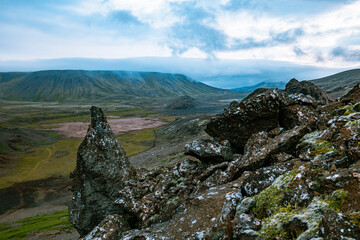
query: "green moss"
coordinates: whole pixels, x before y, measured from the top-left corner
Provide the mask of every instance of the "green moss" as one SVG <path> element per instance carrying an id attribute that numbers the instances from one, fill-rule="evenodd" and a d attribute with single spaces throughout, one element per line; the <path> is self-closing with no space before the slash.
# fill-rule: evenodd
<path id="1" fill-rule="evenodd" d="M 288 187 L 289 183 L 291 183 L 300 170 L 294 169 L 288 173 L 281 176 L 269 187 L 264 190 L 254 197 L 256 203 L 252 211 L 256 214 L 258 218 L 263 219 L 270 216 L 274 213 L 276 213 L 283 209 L 282 203 L 286 192 L 290 190 Z"/>
<path id="2" fill-rule="evenodd" d="M 332 143 L 328 141 L 324 140 L 317 139 L 314 145 L 314 147 L 315 149 L 311 151 L 311 156 L 315 156 L 322 155 L 326 153 L 334 150 Z"/>
<path id="3" fill-rule="evenodd" d="M 278 187 L 271 185 L 273 186 L 271 186 L 254 197 L 256 201 L 255 208 L 254 206 L 253 211 L 257 216 L 258 218 L 262 219 L 267 217 L 271 215 L 272 213 L 277 212 L 281 205 L 280 205 L 284 198 L 285 194 L 283 191 L 281 191 Z"/>
<path id="4" fill-rule="evenodd" d="M 329 206 L 338 212 L 340 212 L 341 207 L 342 205 L 345 201 L 348 195 L 348 191 L 341 189 L 337 189 L 339 190 L 336 190 L 329 195 L 327 197 L 325 201 L 326 202 L 330 205 Z"/>
<path id="5" fill-rule="evenodd" d="M 180 198 L 176 196 L 177 197 L 174 197 L 168 200 L 166 203 L 167 206 L 174 205 L 176 205 L 180 200 Z"/>
<path id="6" fill-rule="evenodd" d="M 354 224 L 359 226 L 360 228 L 360 212 L 354 212 L 347 215 L 347 216 L 350 221 Z"/>
<path id="7" fill-rule="evenodd" d="M 285 207 L 280 207 L 276 213 L 276 215 L 264 219 L 264 224 L 262 228 L 258 233 L 259 233 L 259 238 L 262 239 L 277 239 L 277 237 L 286 237 L 286 239 L 295 239 L 304 231 L 293 232 L 295 233 L 290 233 L 286 231 L 285 230 L 283 226 L 289 223 L 289 222 L 293 217 L 295 214 L 299 213 L 300 209 L 295 206 L 289 205 Z"/>
<path id="8" fill-rule="evenodd" d="M 28 233 L 35 230 L 41 232 L 52 230 L 73 229 L 72 225 L 68 220 L 68 213 L 67 209 L 62 211 L 56 212 L 52 214 L 42 215 L 37 216 L 24 219 L 11 224 L 0 224 L 0 239 L 12 239 L 16 240 L 24 239 Z"/>
<path id="9" fill-rule="evenodd" d="M 352 126 L 359 127 L 360 125 L 360 120 L 352 120 L 354 121 L 350 121 L 345 124 L 345 126 Z"/>

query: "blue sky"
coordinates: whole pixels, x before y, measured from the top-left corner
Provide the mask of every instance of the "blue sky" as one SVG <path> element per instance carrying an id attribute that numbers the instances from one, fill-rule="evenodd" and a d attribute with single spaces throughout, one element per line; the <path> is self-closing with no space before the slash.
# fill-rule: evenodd
<path id="1" fill-rule="evenodd" d="M 202 58 L 208 61 L 237 60 L 254 60 L 279 61 L 312 66 L 331 68 L 352 68 L 359 67 L 360 55 L 360 1 L 350 0 L 221 0 L 57 0 L 0 0 L 0 64 L 18 60 L 52 59 L 61 58 L 93 58 L 112 59 L 146 57 Z"/>

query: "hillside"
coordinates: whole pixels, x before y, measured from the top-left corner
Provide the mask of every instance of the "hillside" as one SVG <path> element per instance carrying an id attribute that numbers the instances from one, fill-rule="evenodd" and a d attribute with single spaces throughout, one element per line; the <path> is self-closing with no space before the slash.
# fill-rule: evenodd
<path id="1" fill-rule="evenodd" d="M 255 85 L 247 86 L 238 88 L 228 89 L 231 91 L 239 93 L 244 93 L 248 94 L 259 88 L 273 88 L 284 89 L 286 84 L 286 82 L 262 82 Z"/>
<path id="2" fill-rule="evenodd" d="M 342 72 L 322 78 L 316 79 L 309 81 L 317 85 L 326 91 L 328 95 L 334 98 L 336 98 L 340 97 L 344 95 L 350 90 L 358 83 L 360 83 L 360 69 L 355 69 L 351 70 Z"/>
<path id="3" fill-rule="evenodd" d="M 151 72 L 104 71 L 61 70 L 53 70 L 51 71 L 42 71 L 26 73 L 0 73 L 0 99 L 13 100 L 40 101 L 60 101 L 86 99 L 94 99 L 104 97 L 127 97 L 131 96 L 164 97 L 182 96 L 183 95 L 194 96 L 208 94 L 222 94 L 228 91 L 217 89 L 193 80 L 184 75 L 178 74 L 171 74 Z"/>

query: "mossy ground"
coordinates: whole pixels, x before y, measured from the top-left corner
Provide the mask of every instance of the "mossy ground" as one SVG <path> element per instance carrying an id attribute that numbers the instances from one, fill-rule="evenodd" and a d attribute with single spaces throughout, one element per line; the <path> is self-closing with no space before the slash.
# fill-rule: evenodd
<path id="1" fill-rule="evenodd" d="M 69 230 L 74 229 L 70 222 L 68 220 L 68 210 L 59 211 L 51 214 L 43 215 L 39 215 L 34 217 L 26 218 L 17 222 L 11 223 L 0 224 L 0 239 L 7 239 L 20 240 L 25 238 L 28 233 L 35 230 L 41 232 L 52 230 L 56 230 L 69 229 Z"/>

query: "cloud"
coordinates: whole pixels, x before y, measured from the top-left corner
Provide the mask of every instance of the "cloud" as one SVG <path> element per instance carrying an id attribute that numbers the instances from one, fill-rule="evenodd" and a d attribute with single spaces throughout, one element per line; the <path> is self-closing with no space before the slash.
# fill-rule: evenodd
<path id="1" fill-rule="evenodd" d="M 331 52 L 331 56 L 335 58 L 340 58 L 346 61 L 354 62 L 356 61 L 360 61 L 360 49 L 351 50 L 343 47 L 335 47 Z"/>
<path id="2" fill-rule="evenodd" d="M 307 54 L 300 48 L 296 46 L 294 46 L 293 48 L 293 52 L 297 55 L 295 56 L 303 56 Z"/>
<path id="3" fill-rule="evenodd" d="M 89 57 L 114 58 L 142 56 L 168 56 L 172 55 L 198 57 L 244 59 L 262 59 L 298 62 L 308 64 L 342 66 L 356 63 L 357 49 L 360 49 L 360 0 L 346 0 L 342 1 L 328 0 L 272 0 L 223 0 L 219 1 L 203 0 L 80 0 L 47 1 L 5 0 L 0 2 L 0 59 L 72 57 Z M 342 50 L 337 49 L 340 45 Z"/>
<path id="4" fill-rule="evenodd" d="M 169 39 L 164 43 L 169 46 L 174 55 L 179 55 L 192 48 L 196 48 L 206 53 L 210 56 L 214 56 L 212 52 L 225 49 L 227 37 L 221 30 L 215 29 L 212 25 L 215 19 L 215 15 L 211 12 L 199 6 L 197 6 L 195 2 L 184 2 L 179 4 L 175 3 L 171 4 L 172 11 L 182 20 L 170 27 L 169 32 Z"/>
<path id="5" fill-rule="evenodd" d="M 111 12 L 111 17 L 115 19 L 113 20 L 120 22 L 120 23 L 129 24 L 140 24 L 142 23 L 138 20 L 139 19 L 130 13 L 132 12 L 125 10 L 119 10 Z"/>

